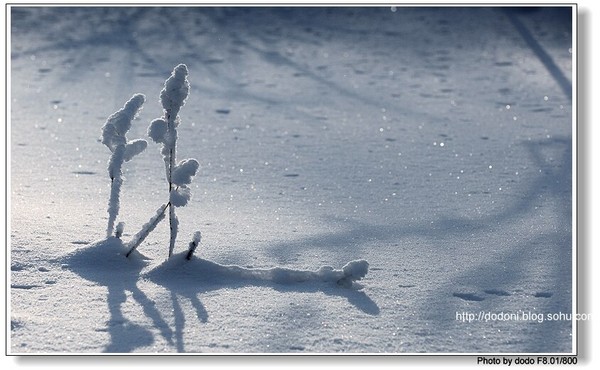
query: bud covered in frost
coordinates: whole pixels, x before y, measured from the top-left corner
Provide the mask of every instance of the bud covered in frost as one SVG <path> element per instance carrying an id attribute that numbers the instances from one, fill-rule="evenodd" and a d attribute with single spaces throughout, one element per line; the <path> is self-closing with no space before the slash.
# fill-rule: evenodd
<path id="1" fill-rule="evenodd" d="M 145 101 L 145 96 L 142 94 L 134 94 L 130 100 L 126 102 L 123 108 L 109 116 L 109 117 L 103 127 L 102 143 L 109 147 L 110 151 L 114 151 L 115 147 L 126 142 L 125 136 L 131 127 L 131 122 L 137 115 L 142 106 Z"/>
<path id="2" fill-rule="evenodd" d="M 186 64 L 180 64 L 175 67 L 170 77 L 166 81 L 163 89 L 160 94 L 160 98 L 162 106 L 173 121 L 174 121 L 180 109 L 184 104 L 189 92 L 189 83 L 187 79 L 188 71 Z"/>
<path id="3" fill-rule="evenodd" d="M 170 195 L 170 202 L 173 206 L 177 207 L 181 207 L 187 204 L 191 197 L 191 190 L 187 186 L 183 185 L 171 190 Z"/>
<path id="4" fill-rule="evenodd" d="M 126 147 L 125 145 L 124 161 L 129 161 L 135 156 L 139 154 L 145 150 L 147 146 L 147 142 L 145 140 L 141 139 L 137 139 L 127 143 Z"/>
<path id="5" fill-rule="evenodd" d="M 176 166 L 172 173 L 172 182 L 177 185 L 183 185 L 190 184 L 192 180 L 191 178 L 195 175 L 199 167 L 198 161 L 194 159 L 186 159 L 179 162 Z"/>
<path id="6" fill-rule="evenodd" d="M 196 231 L 193 236 L 193 238 L 189 245 L 188 252 L 186 256 L 186 260 L 190 260 L 198 245 L 200 244 L 202 236 L 200 231 Z"/>
<path id="7" fill-rule="evenodd" d="M 158 118 L 153 120 L 148 128 L 148 135 L 154 142 L 159 143 L 163 143 L 168 130 L 167 124 L 162 118 Z"/>

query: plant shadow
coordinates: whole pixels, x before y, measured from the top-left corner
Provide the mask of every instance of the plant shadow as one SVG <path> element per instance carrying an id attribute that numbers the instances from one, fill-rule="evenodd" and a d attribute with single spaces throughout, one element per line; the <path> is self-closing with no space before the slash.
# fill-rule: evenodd
<path id="1" fill-rule="evenodd" d="M 283 270 L 290 275 L 311 276 L 312 272 L 279 268 L 263 270 L 224 265 L 194 257 L 190 260 L 186 260 L 183 254 L 178 254 L 143 275 L 142 270 L 149 264 L 143 255 L 136 251 L 128 258 L 124 257 L 127 249 L 121 240 L 113 237 L 85 246 L 66 257 L 65 261 L 69 269 L 83 278 L 108 288 L 107 303 L 110 316 L 105 329 L 110 335 L 110 341 L 103 351 L 109 353 L 129 353 L 137 348 L 146 347 L 154 343 L 152 332 L 126 318 L 121 307 L 126 302 L 128 291 L 168 344 L 174 346 L 178 352 L 185 352 L 183 336 L 185 328 L 186 316 L 181 304 L 181 298 L 189 300 L 194 308 L 197 319 L 202 323 L 208 322 L 209 315 L 198 295 L 226 288 L 235 289 L 251 286 L 267 287 L 282 293 L 294 292 L 323 293 L 328 296 L 343 297 L 356 308 L 369 315 L 378 315 L 380 310 L 377 304 L 365 293 L 361 290 L 362 286 L 355 282 L 344 287 L 337 286 L 334 282 L 319 281 L 313 277 L 296 282 L 280 275 L 266 275 L 265 271 L 278 271 Z M 170 293 L 174 323 L 173 330 L 152 301 L 138 286 L 141 277 L 167 289 Z"/>
<path id="2" fill-rule="evenodd" d="M 282 293 L 298 292 L 313 293 L 321 292 L 328 296 L 345 298 L 352 306 L 369 315 L 378 315 L 380 310 L 377 304 L 365 293 L 361 290 L 362 286 L 355 282 L 348 286 L 342 287 L 333 282 L 326 282 L 311 278 L 304 280 L 295 281 L 283 275 L 264 273 L 275 270 L 281 270 L 281 268 L 267 270 L 255 269 L 229 265 L 225 265 L 194 257 L 190 260 L 185 260 L 184 253 L 172 256 L 168 261 L 146 273 L 143 277 L 167 289 L 170 293 L 174 313 L 176 345 L 178 352 L 184 352 L 183 335 L 185 324 L 185 316 L 180 303 L 181 298 L 189 300 L 195 309 L 198 320 L 204 324 L 209 320 L 209 314 L 197 296 L 225 288 L 232 289 L 238 289 L 251 286 L 269 288 Z M 313 273 L 305 271 L 284 269 L 292 275 L 301 275 Z"/>
<path id="3" fill-rule="evenodd" d="M 120 239 L 112 237 L 93 243 L 72 253 L 65 258 L 67 268 L 87 280 L 98 284 L 107 288 L 107 303 L 110 316 L 104 329 L 110 334 L 110 343 L 105 347 L 104 352 L 111 353 L 128 353 L 140 347 L 144 347 L 152 344 L 154 340 L 151 332 L 127 319 L 123 313 L 121 307 L 127 300 L 127 292 L 130 292 L 133 298 L 142 308 L 145 314 L 159 330 L 162 336 L 168 343 L 173 344 L 173 332 L 153 303 L 137 285 L 141 271 L 148 263 L 144 256 L 136 251 L 129 259 L 124 256 L 127 250 Z"/>

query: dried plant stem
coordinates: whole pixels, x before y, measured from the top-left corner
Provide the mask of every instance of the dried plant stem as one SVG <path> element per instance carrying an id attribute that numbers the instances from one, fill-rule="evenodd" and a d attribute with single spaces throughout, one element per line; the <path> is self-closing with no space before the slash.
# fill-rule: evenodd
<path id="1" fill-rule="evenodd" d="M 156 227 L 165 216 L 165 212 L 168 206 L 170 206 L 170 202 L 163 205 L 158 209 L 156 213 L 142 228 L 133 238 L 127 245 L 129 249 L 126 255 L 127 258 L 145 239 Z"/>

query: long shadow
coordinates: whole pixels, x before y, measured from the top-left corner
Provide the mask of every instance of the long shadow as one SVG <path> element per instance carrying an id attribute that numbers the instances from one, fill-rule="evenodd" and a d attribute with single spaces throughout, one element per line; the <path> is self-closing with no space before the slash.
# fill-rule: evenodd
<path id="1" fill-rule="evenodd" d="M 122 50 L 132 57 L 131 64 L 137 57 L 160 75 L 170 74 L 172 67 L 162 63 L 147 52 L 139 43 L 136 37 L 138 22 L 149 14 L 150 8 L 96 8 L 65 8 L 58 7 L 50 9 L 59 20 L 68 15 L 75 19 L 82 18 L 92 20 L 102 14 L 116 16 L 116 20 L 111 20 L 109 29 L 97 31 L 95 27 L 90 27 L 86 36 L 82 38 L 73 38 L 66 35 L 61 38 L 53 38 L 51 32 L 45 35 L 48 39 L 47 45 L 27 49 L 17 52 L 11 51 L 11 59 L 17 59 L 29 55 L 35 55 L 45 52 L 73 52 L 64 55 L 73 56 L 66 60 L 73 64 L 70 69 L 65 69 L 62 79 L 67 80 L 75 78 L 80 79 L 89 71 L 89 67 L 107 58 L 110 53 L 116 50 Z"/>
<path id="2" fill-rule="evenodd" d="M 127 297 L 126 292 L 131 292 L 133 298 L 142 308 L 145 314 L 169 344 L 173 344 L 173 332 L 153 303 L 137 285 L 140 272 L 148 264 L 138 255 L 134 258 L 125 258 L 124 254 L 128 251 L 117 238 L 111 238 L 91 244 L 66 257 L 64 261 L 69 269 L 85 279 L 98 284 L 107 288 L 107 303 L 110 317 L 106 323 L 106 330 L 110 335 L 110 341 L 103 352 L 128 353 L 138 348 L 147 346 L 152 344 L 154 340 L 151 332 L 127 319 L 123 314 L 121 307 L 126 301 Z"/>
<path id="3" fill-rule="evenodd" d="M 433 226 L 429 224 L 403 228 L 391 225 L 370 225 L 356 221 L 351 222 L 351 227 L 342 232 L 325 234 L 276 245 L 272 250 L 282 257 L 287 251 L 311 248 L 333 248 L 345 246 L 360 246 L 371 240 L 395 240 L 414 235 L 443 240 L 451 236 L 469 235 L 473 232 L 487 230 L 492 225 L 502 224 L 508 227 L 517 225 L 523 217 L 532 211 L 542 195 L 546 194 L 558 201 L 555 205 L 560 218 L 569 224 L 571 220 L 571 142 L 567 137 L 534 142 L 528 141 L 523 143 L 539 174 L 526 188 L 520 200 L 496 214 L 477 220 L 469 220 L 449 217 L 438 220 Z M 463 275 L 453 278 L 453 282 L 459 281 L 476 281 L 483 295 L 502 296 L 511 294 L 496 287 L 517 283 L 525 278 L 530 265 L 526 256 L 546 246 L 555 245 L 554 251 L 560 260 L 550 277 L 549 285 L 561 289 L 570 287 L 571 249 L 567 247 L 571 239 L 571 233 L 560 229 L 549 234 L 538 235 L 515 245 L 504 255 L 468 269 Z M 320 285 L 311 284 L 283 285 L 251 279 L 241 280 L 210 262 L 198 260 L 193 269 L 195 272 L 179 270 L 166 274 L 150 273 L 149 277 L 157 284 L 165 286 L 171 291 L 174 307 L 178 307 L 177 297 L 182 296 L 193 302 L 199 318 L 207 318 L 206 312 L 196 296 L 226 286 L 232 288 L 254 285 L 267 286 L 279 291 L 321 291 L 328 295 L 343 296 L 356 307 L 369 314 L 379 314 L 379 308 L 367 295 L 360 291 L 339 289 L 326 284 Z M 447 313 L 456 311 L 453 303 L 456 298 L 449 295 L 451 281 L 430 296 L 427 310 L 443 327 L 448 325 Z M 555 336 L 558 326 L 547 324 L 539 327 L 531 336 L 537 339 L 537 345 L 527 345 L 523 350 L 538 351 L 546 345 L 555 346 L 555 342 L 546 340 Z M 559 301 L 552 306 L 557 311 L 568 312 L 571 306 L 569 301 Z M 184 317 L 182 311 L 175 311 L 179 312 L 177 332 L 183 330 Z M 438 300 L 448 294 L 447 305 L 440 306 Z M 558 153 L 557 161 L 547 161 L 548 149 L 553 157 Z M 540 301 L 540 306 L 547 307 L 551 302 Z M 436 307 L 432 312 L 431 307 Z"/>
<path id="4" fill-rule="evenodd" d="M 484 221 L 490 224 L 512 221 L 519 222 L 525 215 L 533 213 L 543 194 L 548 196 L 543 205 L 554 205 L 557 218 L 540 233 L 532 232 L 530 236 L 515 243 L 503 254 L 487 258 L 485 262 L 475 266 L 466 265 L 463 273 L 452 277 L 444 284 L 430 295 L 423 308 L 423 312 L 429 312 L 428 317 L 437 323 L 439 328 L 447 328 L 464 324 L 455 320 L 454 314 L 465 308 L 494 312 L 500 311 L 498 298 L 510 299 L 515 293 L 508 288 L 518 286 L 529 279 L 540 278 L 539 273 L 544 276 L 537 284 L 543 285 L 541 292 L 521 292 L 517 294 L 537 297 L 536 312 L 545 314 L 561 312 L 571 314 L 572 304 L 572 245 L 571 162 L 572 153 L 570 140 L 560 139 L 525 143 L 531 159 L 540 172 L 538 178 L 532 182 L 520 200 L 504 212 Z M 528 327 L 526 323 L 513 322 L 512 330 L 520 330 L 532 339 L 522 344 L 522 352 L 570 352 L 570 344 L 563 341 L 571 336 L 557 334 L 569 329 L 570 323 L 545 321 Z M 478 291 L 465 296 L 457 295 L 452 296 L 451 288 L 457 284 L 472 287 Z M 543 151 L 558 148 L 563 153 L 554 164 L 547 160 Z M 472 306 L 473 302 L 461 304 L 460 298 L 475 301 L 478 305 Z M 532 308 L 523 306 L 524 311 Z M 513 353 L 515 348 L 508 348 Z"/>
<path id="5" fill-rule="evenodd" d="M 122 265 L 123 261 L 110 266 L 117 273 L 107 274 L 107 266 L 96 266 L 96 261 L 101 260 L 89 249 L 69 257 L 69 265 L 72 270 L 84 278 L 108 288 L 107 300 L 110 316 L 107 329 L 112 340 L 105 350 L 126 352 L 151 343 L 152 337 L 147 330 L 131 322 L 124 317 L 121 307 L 126 298 L 126 292 L 131 292 L 133 297 L 142 307 L 145 313 L 153 322 L 167 342 L 175 343 L 178 351 L 184 351 L 183 340 L 185 317 L 179 302 L 180 297 L 189 299 L 195 308 L 198 319 L 204 323 L 210 317 L 197 295 L 226 287 L 264 286 L 279 291 L 323 292 L 328 295 L 345 297 L 353 306 L 370 315 L 376 315 L 380 313 L 377 304 L 363 292 L 351 289 L 343 289 L 327 284 L 298 284 L 284 285 L 252 279 L 235 279 L 221 270 L 199 276 L 192 274 L 182 275 L 174 271 L 174 278 L 155 275 L 151 277 L 154 282 L 170 289 L 175 315 L 175 333 L 137 285 L 139 274 L 145 265 L 132 264 Z M 332 248 L 342 246 L 357 246 L 356 254 L 369 241 L 374 239 L 386 241 L 396 240 L 413 235 L 443 240 L 451 235 L 466 235 L 476 231 L 489 230 L 489 225 L 502 224 L 508 226 L 517 224 L 522 217 L 530 213 L 541 195 L 545 194 L 559 200 L 561 217 L 570 224 L 571 218 L 570 182 L 571 176 L 571 141 L 568 137 L 524 143 L 535 167 L 540 169 L 540 175 L 531 182 L 521 194 L 521 198 L 498 213 L 479 219 L 467 219 L 449 216 L 441 218 L 432 224 L 422 224 L 406 227 L 395 225 L 372 225 L 357 221 L 349 221 L 347 229 L 337 233 L 320 235 L 277 244 L 270 248 L 272 253 L 282 258 L 292 250 L 300 250 L 310 248 Z M 155 70 L 168 73 L 170 69 L 166 68 L 148 54 L 143 52 L 142 47 L 127 35 L 121 35 L 134 29 L 133 24 L 127 28 L 116 28 L 104 35 L 94 35 L 78 44 L 68 43 L 58 43 L 47 47 L 69 48 L 75 45 L 82 47 L 91 45 L 95 42 L 105 43 L 106 47 L 117 47 L 136 51 Z M 517 29 L 569 97 L 571 89 L 570 83 L 547 54 L 529 33 L 529 37 L 515 24 Z M 308 74 L 318 83 L 327 86 L 328 81 L 281 54 L 247 44 L 248 48 L 273 65 L 283 65 Z M 514 247 L 497 263 L 510 263 L 528 246 L 527 241 Z M 543 149 L 558 150 L 562 152 L 557 165 L 545 161 Z M 465 278 L 487 271 L 495 265 L 486 263 L 470 269 L 464 274 Z M 529 242 L 546 242 L 566 235 L 563 233 L 533 237 Z M 349 98 L 360 100 L 360 96 L 334 85 L 332 89 Z M 511 282 L 522 277 L 524 268 L 515 268 Z M 26 53 L 43 51 L 48 49 L 41 48 L 26 51 Z M 199 270 L 204 271 L 211 266 L 199 265 Z M 446 291 L 442 290 L 435 293 L 443 295 Z M 539 335 L 553 335 L 550 331 Z M 112 44 L 117 36 L 118 44 Z M 565 259 L 570 258 L 563 251 Z M 365 100 L 368 105 L 374 102 Z M 552 277 L 557 280 L 560 274 Z"/>
<path id="6" fill-rule="evenodd" d="M 186 318 L 180 303 L 181 298 L 189 300 L 196 311 L 196 318 L 203 323 L 208 322 L 209 314 L 197 296 L 225 288 L 238 289 L 251 286 L 266 287 L 282 293 L 297 292 L 315 293 L 320 292 L 330 296 L 343 297 L 356 308 L 369 315 L 378 315 L 380 310 L 377 304 L 366 294 L 360 290 L 362 285 L 355 283 L 350 287 L 338 287 L 335 283 L 310 280 L 303 282 L 293 282 L 285 276 L 277 275 L 265 275 L 263 270 L 252 269 L 235 266 L 222 265 L 214 262 L 194 257 L 190 261 L 183 259 L 183 253 L 174 256 L 168 261 L 146 273 L 143 277 L 169 290 L 175 317 L 175 331 L 176 347 L 179 352 L 185 352 L 183 341 L 183 333 L 185 326 Z M 307 272 L 296 270 L 286 270 L 292 274 L 303 274 Z"/>
<path id="7" fill-rule="evenodd" d="M 522 37 L 523 39 L 535 54 L 558 84 L 569 100 L 572 100 L 572 85 L 570 80 L 565 76 L 560 68 L 556 64 L 553 59 L 539 43 L 528 29 L 519 18 L 519 11 L 511 8 L 506 8 L 504 12 L 509 20 Z M 568 18 L 569 22 L 572 19 Z"/>
<path id="8" fill-rule="evenodd" d="M 361 247 L 369 240 L 397 240 L 413 235 L 443 240 L 449 236 L 469 235 L 473 232 L 487 230 L 490 225 L 502 224 L 509 228 L 518 224 L 523 217 L 531 212 L 543 193 L 554 199 L 560 218 L 567 224 L 548 234 L 534 235 L 510 248 L 506 254 L 478 265 L 468 267 L 461 277 L 452 277 L 453 281 L 480 279 L 480 288 L 484 291 L 499 282 L 505 284 L 521 281 L 526 278 L 527 261 L 522 259 L 533 246 L 556 244 L 555 252 L 560 262 L 549 276 L 548 284 L 560 287 L 570 286 L 565 275 L 571 267 L 571 249 L 567 248 L 570 240 L 571 204 L 571 141 L 565 138 L 524 143 L 539 174 L 522 193 L 521 199 L 501 212 L 478 220 L 468 220 L 457 218 L 440 219 L 435 228 L 429 224 L 403 228 L 390 225 L 372 225 L 356 222 L 348 230 L 338 233 L 326 234 L 277 245 L 272 252 L 283 254 L 291 249 L 324 248 L 329 249 L 345 245 Z M 139 274 L 145 263 L 138 260 L 130 261 L 114 252 L 123 246 L 113 239 L 108 248 L 85 248 L 67 258 L 69 268 L 84 278 L 108 288 L 107 302 L 111 316 L 106 328 L 112 338 L 105 351 L 127 352 L 152 343 L 152 337 L 148 330 L 132 323 L 124 317 L 120 308 L 126 298 L 125 292 L 129 290 L 168 343 L 175 344 L 178 351 L 184 352 L 183 335 L 186 319 L 180 304 L 180 298 L 189 299 L 196 311 L 196 316 L 200 322 L 207 322 L 210 316 L 198 297 L 204 293 L 225 288 L 240 288 L 250 286 L 261 286 L 284 292 L 321 292 L 327 295 L 343 297 L 356 308 L 370 315 L 379 315 L 379 307 L 368 295 L 357 289 L 344 289 L 328 283 L 313 283 L 282 284 L 272 280 L 263 280 L 232 273 L 230 269 L 210 261 L 195 259 L 186 266 L 173 268 L 159 266 L 146 275 L 151 281 L 166 288 L 170 291 L 175 317 L 175 327 L 173 331 L 137 285 Z M 447 285 L 443 285 L 426 300 L 428 307 L 435 300 L 438 314 L 432 318 L 442 326 L 448 324 L 448 317 L 439 312 L 454 312 L 454 304 L 458 298 L 449 295 L 448 288 L 453 283 L 449 280 Z M 546 325 L 530 336 L 540 339 L 555 335 L 556 326 Z M 562 153 L 555 162 L 547 160 L 549 149 L 554 156 L 557 152 Z M 558 309 L 565 310 L 570 306 L 570 302 L 558 302 Z M 512 270 L 504 270 L 502 266 L 512 265 Z M 106 274 L 111 268 L 114 273 Z M 440 306 L 439 301 L 448 303 Z M 97 261 L 105 261 L 101 266 Z"/>
<path id="9" fill-rule="evenodd" d="M 237 266 L 227 266 L 196 258 L 189 261 L 178 255 L 142 276 L 169 290 L 173 309 L 174 321 L 174 329 L 170 327 L 153 303 L 137 285 L 141 271 L 147 264 L 139 253 L 125 258 L 127 249 L 119 239 L 111 238 L 86 246 L 63 259 L 69 269 L 85 279 L 108 288 L 107 303 L 110 316 L 105 329 L 110 335 L 110 340 L 103 352 L 114 353 L 127 353 L 139 348 L 151 345 L 154 341 L 152 332 L 128 319 L 123 313 L 121 307 L 127 300 L 126 292 L 131 292 L 134 299 L 168 344 L 174 345 L 178 352 L 185 352 L 183 335 L 187 318 L 179 300 L 183 298 L 189 300 L 194 308 L 198 320 L 205 324 L 210 316 L 198 296 L 205 293 L 226 288 L 235 289 L 250 286 L 259 286 L 268 287 L 281 292 L 321 292 L 329 296 L 338 296 L 346 298 L 351 305 L 370 315 L 379 315 L 379 308 L 375 302 L 360 290 L 361 286 L 356 283 L 350 287 L 340 287 L 335 284 L 310 280 L 303 283 L 293 283 L 283 275 L 279 275 L 280 269 L 274 269 L 275 275 L 264 276 L 265 270 L 250 269 Z M 307 273 L 303 271 L 283 269 L 285 273 L 294 275 Z"/>
<path id="10" fill-rule="evenodd" d="M 507 252 L 496 255 L 492 255 L 480 264 L 472 266 L 465 264 L 463 272 L 450 278 L 427 297 L 421 309 L 421 317 L 435 323 L 435 329 L 442 332 L 468 326 L 469 332 L 475 335 L 480 331 L 484 336 L 493 324 L 505 334 L 495 338 L 489 334 L 485 343 L 465 342 L 464 347 L 454 349 L 461 352 L 489 352 L 491 347 L 496 352 L 550 352 L 554 353 L 570 351 L 570 336 L 564 334 L 569 328 L 571 323 L 556 321 L 533 322 L 536 320 L 523 319 L 522 312 L 535 312 L 536 314 L 571 313 L 572 306 L 571 291 L 571 235 L 558 232 L 550 232 L 532 236 L 511 245 Z M 505 321 L 473 322 L 466 323 L 457 319 L 455 314 L 461 312 L 476 313 L 480 312 L 516 314 L 517 318 Z M 528 339 L 520 344 L 521 348 L 515 351 L 514 345 L 507 345 L 506 349 L 501 346 L 515 338 L 522 339 L 525 335 Z M 531 290 L 524 289 L 525 286 L 534 286 Z M 537 274 L 544 274 L 542 281 Z M 515 305 L 516 299 L 523 303 Z"/>
<path id="11" fill-rule="evenodd" d="M 243 12 L 252 12 L 252 9 L 227 12 L 228 16 L 233 14 L 233 18 L 229 19 L 204 8 L 192 8 L 186 13 L 177 13 L 177 8 L 132 8 L 124 7 L 99 10 L 95 8 L 52 8 L 46 16 L 50 17 L 39 22 L 50 22 L 53 17 L 64 22 L 63 17 L 82 18 L 89 19 L 91 24 L 82 37 L 63 36 L 59 38 L 55 36 L 56 31 L 39 36 L 48 38 L 46 45 L 11 52 L 11 57 L 15 59 L 46 52 L 63 52 L 72 67 L 63 69 L 62 81 L 81 80 L 90 70 L 90 66 L 107 60 L 111 53 L 122 50 L 129 59 L 125 63 L 134 63 L 141 62 L 148 71 L 145 75 L 168 76 L 173 66 L 168 62 L 175 57 L 205 70 L 206 74 L 223 85 L 221 89 L 201 89 L 206 95 L 214 96 L 219 94 L 268 106 L 280 107 L 283 102 L 287 108 L 292 107 L 296 116 L 305 116 L 313 121 L 317 118 L 304 112 L 280 96 L 271 96 L 252 91 L 240 85 L 240 81 L 232 77 L 230 70 L 219 68 L 219 64 L 202 62 L 202 50 L 218 50 L 222 47 L 218 41 L 208 37 L 190 38 L 194 33 L 194 29 L 183 29 L 182 22 L 192 19 L 190 14 L 206 15 L 216 25 L 219 37 L 224 37 L 237 43 L 239 48 L 258 56 L 273 68 L 288 68 L 311 80 L 326 92 L 352 100 L 370 107 L 380 109 L 383 104 L 381 100 L 321 75 L 299 62 L 285 55 L 264 38 L 260 28 L 263 24 L 246 21 L 247 17 L 239 16 Z M 140 29 L 144 29 L 144 21 L 159 17 L 170 25 L 164 29 L 162 35 L 165 45 L 172 44 L 187 51 L 181 55 L 165 53 L 165 57 L 153 53 L 149 46 L 145 45 Z M 421 119 L 430 118 L 428 112 L 411 107 L 395 108 L 396 103 L 384 103 L 400 114 L 418 115 Z M 286 11 L 274 9 L 268 15 L 278 18 L 276 22 L 286 23 Z M 108 26 L 100 28 L 95 25 L 104 25 L 100 21 L 104 15 L 111 20 Z M 66 31 L 74 30 L 77 23 L 71 23 Z M 313 10 L 322 16 L 327 10 Z M 33 30 L 40 29 L 39 25 L 29 27 Z M 244 69 L 244 64 L 236 66 L 236 69 Z M 312 24 L 312 28 L 317 28 L 318 24 Z M 301 25 L 291 25 L 299 29 Z M 226 58 L 232 58 L 231 52 Z M 261 47 L 258 43 L 266 45 Z"/>
<path id="12" fill-rule="evenodd" d="M 285 67 L 295 70 L 298 74 L 309 78 L 319 85 L 324 86 L 338 95 L 344 96 L 379 108 L 380 102 L 374 99 L 361 95 L 334 82 L 322 77 L 298 63 L 274 50 L 264 50 L 252 44 L 251 40 L 257 40 L 261 38 L 259 31 L 256 27 L 261 25 L 252 23 L 246 24 L 236 22 L 237 11 L 230 11 L 226 13 L 232 15 L 233 19 L 223 19 L 220 15 L 207 12 L 201 8 L 202 13 L 210 17 L 213 22 L 219 27 L 218 34 L 234 41 L 240 48 L 244 48 L 256 54 L 275 69 Z M 264 105 L 279 108 L 284 101 L 280 97 L 266 96 L 253 92 L 240 85 L 239 80 L 232 76 L 229 71 L 224 72 L 213 63 L 202 63 L 198 66 L 205 69 L 208 75 L 220 82 L 224 89 L 220 91 L 212 91 L 206 88 L 202 89 L 210 96 L 221 94 L 238 99 L 250 101 Z M 170 18 L 174 38 L 188 50 L 193 51 L 198 49 L 203 50 L 218 47 L 207 38 L 203 44 L 193 43 L 171 12 L 164 15 Z M 291 105 L 297 116 L 304 116 L 314 121 L 316 117 L 298 109 L 295 103 Z M 274 10 L 272 15 L 282 17 L 281 11 Z M 197 13 L 198 9 L 192 9 Z"/>
<path id="13" fill-rule="evenodd" d="M 450 216 L 442 216 L 431 223 L 419 224 L 412 226 L 371 224 L 356 220 L 345 220 L 346 229 L 335 233 L 324 233 L 292 241 L 288 241 L 275 244 L 269 247 L 272 255 L 280 260 L 285 260 L 291 250 L 319 249 L 324 248 L 360 247 L 371 241 L 394 241 L 411 236 L 418 236 L 441 240 L 454 236 L 467 235 L 476 232 L 490 229 L 490 225 L 497 225 L 501 224 L 507 226 L 519 223 L 521 218 L 535 207 L 535 203 L 539 201 L 541 195 L 548 194 L 560 200 L 562 204 L 558 211 L 562 213 L 564 220 L 570 224 L 571 220 L 571 166 L 572 146 L 570 138 L 556 138 L 538 141 L 525 141 L 521 144 L 526 148 L 533 163 L 532 167 L 538 169 L 539 173 L 527 186 L 522 192 L 519 200 L 506 207 L 500 212 L 477 219 L 468 219 Z M 544 151 L 551 150 L 553 154 L 560 153 L 559 157 L 553 162 L 546 161 Z M 357 248 L 354 252 L 358 255 L 364 252 Z"/>
<path id="14" fill-rule="evenodd" d="M 570 138 L 559 138 L 523 142 L 531 167 L 537 170 L 538 175 L 521 191 L 515 190 L 520 198 L 499 212 L 479 219 L 467 219 L 449 216 L 440 218 L 432 224 L 420 224 L 408 227 L 397 225 L 374 225 L 352 220 L 346 222 L 348 228 L 339 232 L 322 234 L 272 246 L 270 254 L 275 258 L 285 260 L 291 250 L 326 249 L 345 248 L 358 256 L 363 254 L 365 245 L 370 245 L 372 241 L 397 242 L 412 235 L 442 242 L 455 237 L 468 237 L 477 232 L 489 232 L 500 225 L 507 232 L 519 227 L 523 220 L 534 216 L 539 207 L 551 207 L 551 211 L 556 217 L 551 224 L 541 232 L 532 232 L 531 236 L 511 243 L 506 252 L 486 259 L 477 265 L 465 261 L 464 271 L 458 275 L 451 276 L 427 297 L 421 311 L 426 319 L 432 321 L 440 331 L 464 324 L 456 322 L 454 315 L 462 299 L 470 300 L 491 312 L 495 312 L 493 304 L 499 301 L 487 298 L 509 299 L 514 294 L 505 290 L 506 286 L 514 286 L 521 282 L 527 282 L 531 271 L 544 271 L 541 283 L 550 291 L 532 292 L 541 294 L 537 307 L 546 313 L 571 312 L 572 224 L 572 146 Z M 522 352 L 563 351 L 568 344 L 557 339 L 557 334 L 569 329 L 556 323 L 544 323 L 526 334 L 532 341 L 523 344 Z M 453 295 L 452 288 L 458 283 L 476 287 L 478 291 L 473 293 Z M 555 256 L 540 260 L 539 256 Z M 461 352 L 469 352 L 462 348 L 456 348 Z"/>

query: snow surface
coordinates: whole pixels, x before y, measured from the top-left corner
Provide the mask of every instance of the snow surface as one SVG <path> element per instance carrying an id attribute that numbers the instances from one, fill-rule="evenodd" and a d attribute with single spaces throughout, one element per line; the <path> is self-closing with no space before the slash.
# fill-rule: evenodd
<path id="1" fill-rule="evenodd" d="M 11 7 L 10 78 L 10 353 L 201 352 L 250 353 L 473 353 L 572 352 L 574 332 L 571 321 L 522 320 L 462 322 L 461 313 L 571 313 L 573 300 L 572 187 L 572 38 L 570 9 L 426 8 L 83 8 Z M 167 262 L 169 223 L 161 222 L 128 260 L 123 257 L 123 244 L 114 238 L 104 242 L 110 184 L 105 168 L 110 154 L 97 138 L 103 123 L 135 93 L 144 93 L 148 100 L 128 135 L 142 139 L 152 118 L 163 116 L 158 94 L 175 66 L 186 63 L 191 89 L 181 116 L 177 149 L 182 158 L 196 158 L 201 166 L 190 188 L 195 196 L 178 212 L 179 234 L 174 257 Z M 165 200 L 167 186 L 160 150 L 145 150 L 123 168 L 119 221 L 125 222 L 122 239 L 129 242 Z M 245 271 L 317 271 L 321 265 L 339 269 L 351 260 L 368 260 L 369 274 L 349 288 L 321 281 L 287 283 L 247 277 Z M 195 231 L 202 231 L 202 242 L 187 265 L 182 257 Z"/>

